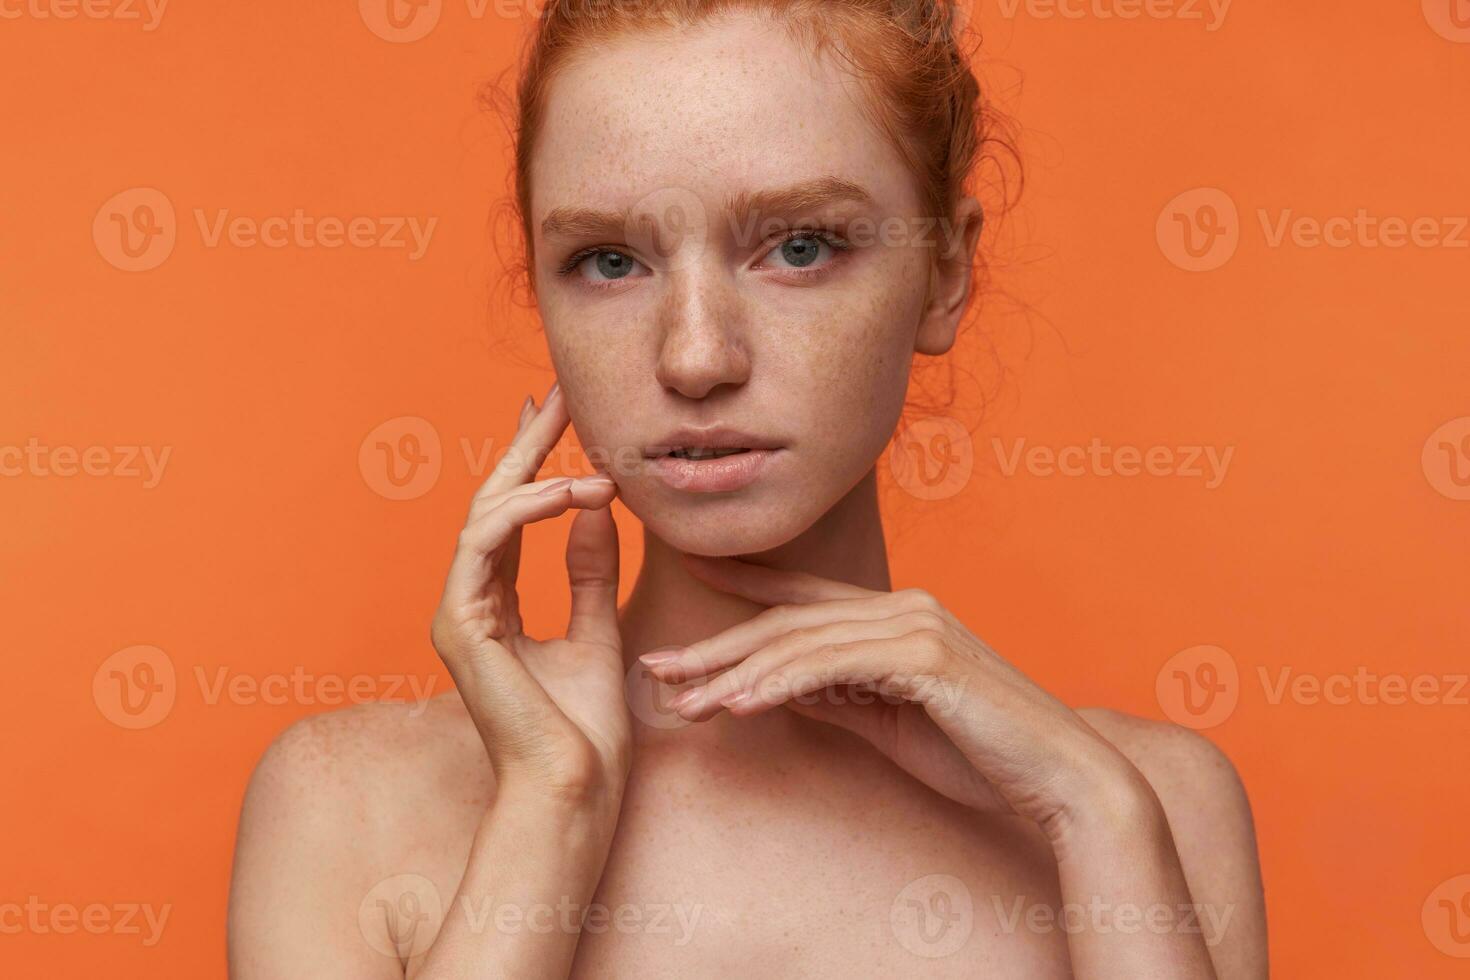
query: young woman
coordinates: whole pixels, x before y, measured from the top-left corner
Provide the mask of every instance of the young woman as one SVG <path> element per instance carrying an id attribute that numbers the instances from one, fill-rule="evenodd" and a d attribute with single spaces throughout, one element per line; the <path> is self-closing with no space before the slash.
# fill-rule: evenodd
<path id="1" fill-rule="evenodd" d="M 987 134 L 978 87 L 953 38 L 953 5 L 941 0 L 564 0 L 545 7 L 518 92 L 517 187 L 532 282 L 558 380 L 539 406 L 528 397 L 513 447 L 471 503 L 431 635 L 459 690 L 418 711 L 379 705 L 311 718 L 286 731 L 258 766 L 242 814 L 230 908 L 230 964 L 234 977 L 932 977 L 1255 978 L 1267 973 L 1263 903 L 1249 805 L 1229 761 L 1195 734 L 1103 710 L 1067 708 L 1030 680 L 925 590 L 891 590 L 874 470 L 898 423 L 915 354 L 945 355 L 971 299 L 982 212 L 965 187 Z M 576 510 L 566 553 L 573 608 L 565 637 L 537 641 L 523 634 L 515 585 L 522 528 Z M 619 610 L 614 495 L 644 523 L 646 557 L 628 603 Z M 603 474 L 538 481 L 537 470 L 571 422 Z"/>

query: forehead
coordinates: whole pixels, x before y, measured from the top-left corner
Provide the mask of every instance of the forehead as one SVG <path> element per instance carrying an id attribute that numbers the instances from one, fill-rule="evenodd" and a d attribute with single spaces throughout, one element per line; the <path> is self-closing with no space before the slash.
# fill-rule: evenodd
<path id="1" fill-rule="evenodd" d="M 782 186 L 834 174 L 864 186 L 884 210 L 900 211 L 919 207 L 910 176 L 897 152 L 864 114 L 866 89 L 832 57 L 817 58 L 778 23 L 749 13 L 711 18 L 689 29 L 653 29 L 580 52 L 559 72 L 546 97 L 544 122 L 531 167 L 531 218 L 535 228 L 550 209 L 566 206 L 629 207 L 649 194 L 672 187 L 693 192 L 711 203 L 738 191 Z"/>

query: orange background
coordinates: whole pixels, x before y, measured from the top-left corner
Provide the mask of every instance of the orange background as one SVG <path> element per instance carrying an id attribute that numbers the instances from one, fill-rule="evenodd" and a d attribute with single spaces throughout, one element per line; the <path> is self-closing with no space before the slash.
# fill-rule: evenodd
<path id="1" fill-rule="evenodd" d="M 423 40 L 393 44 L 374 33 L 353 3 L 170 4 L 154 31 L 136 21 L 42 18 L 11 0 L 0 23 L 0 445 L 172 447 L 163 479 L 23 473 L 0 478 L 7 682 L 0 686 L 6 802 L 0 809 L 0 903 L 171 905 L 162 940 L 150 949 L 135 935 L 0 933 L 6 976 L 222 976 L 225 902 L 238 806 L 254 761 L 288 722 L 331 707 L 324 692 L 268 705 L 246 695 L 210 700 L 198 677 L 404 675 L 446 691 L 426 630 L 476 474 L 463 450 L 502 449 L 521 399 L 552 381 L 530 314 L 503 301 L 487 218 L 506 192 L 505 136 L 472 102 L 473 86 L 511 64 L 524 20 L 448 0 Z M 1441 494 L 1420 455 L 1432 431 L 1470 413 L 1467 249 L 1271 246 L 1258 215 L 1445 217 L 1468 213 L 1470 47 L 1436 33 L 1417 2 L 1235 3 L 1217 31 L 1185 18 L 1105 19 L 1073 0 L 1083 17 L 1038 16 L 1049 8 L 987 4 L 981 18 L 993 95 L 1022 123 L 1027 193 L 995 238 L 997 291 L 978 327 L 1002 339 L 1005 386 L 976 428 L 973 475 L 954 497 L 923 503 L 887 482 L 895 584 L 930 588 L 979 634 L 1061 698 L 1165 717 L 1155 678 L 1174 653 L 1210 643 L 1238 664 L 1237 705 L 1209 735 L 1234 758 L 1253 799 L 1268 898 L 1273 968 L 1280 977 L 1461 976 L 1470 944 L 1438 949 L 1420 912 L 1436 887 L 1470 871 L 1470 706 L 1273 701 L 1260 673 L 1450 675 L 1468 670 L 1470 502 Z M 206 246 L 193 214 L 286 215 L 438 218 L 427 254 L 411 262 L 403 249 Z M 1212 491 L 1199 478 L 1007 475 L 993 448 L 1001 444 L 1236 447 L 1226 479 Z M 158 188 L 177 210 L 177 247 L 157 269 L 121 272 L 92 240 L 93 219 L 113 195 L 136 186 Z M 1239 209 L 1237 253 L 1213 272 L 1180 270 L 1155 232 L 1164 206 L 1199 186 L 1224 191 Z M 365 436 L 400 415 L 426 418 L 442 440 L 439 480 L 414 500 L 386 500 L 358 466 Z M 154 725 L 129 731 L 92 684 L 105 659 L 136 644 L 158 647 L 176 670 L 176 701 Z M 563 521 L 531 532 L 523 573 L 533 633 L 564 623 Z M 638 559 L 637 521 L 621 509 L 627 589 Z"/>

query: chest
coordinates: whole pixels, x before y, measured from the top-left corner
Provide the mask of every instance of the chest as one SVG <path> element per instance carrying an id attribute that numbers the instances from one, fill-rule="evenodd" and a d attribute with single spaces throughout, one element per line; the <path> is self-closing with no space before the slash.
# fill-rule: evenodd
<path id="1" fill-rule="evenodd" d="M 979 815 L 937 797 L 870 751 L 756 758 L 685 752 L 643 752 L 627 789 L 620 823 L 601 882 L 588 908 L 572 977 L 881 977 L 1068 976 L 1065 933 L 1050 915 L 1059 901 L 1052 852 L 1033 826 L 1014 818 Z M 467 818 L 455 833 L 465 837 L 433 858 L 441 894 L 453 895 L 475 822 Z"/>

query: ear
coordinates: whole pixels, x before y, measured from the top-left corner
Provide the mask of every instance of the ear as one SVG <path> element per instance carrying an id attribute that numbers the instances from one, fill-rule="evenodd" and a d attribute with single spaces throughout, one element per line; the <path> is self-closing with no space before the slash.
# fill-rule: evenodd
<path id="1" fill-rule="evenodd" d="M 958 201 L 952 220 L 940 222 L 940 239 L 935 248 L 934 261 L 931 265 L 929 297 L 918 328 L 915 344 L 916 351 L 928 355 L 942 355 L 952 347 L 973 286 L 972 266 L 984 220 L 983 209 L 974 197 L 967 196 Z"/>

